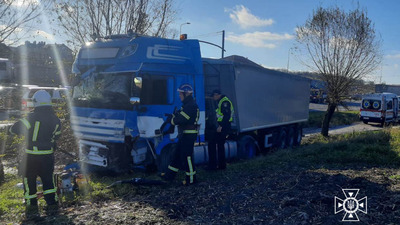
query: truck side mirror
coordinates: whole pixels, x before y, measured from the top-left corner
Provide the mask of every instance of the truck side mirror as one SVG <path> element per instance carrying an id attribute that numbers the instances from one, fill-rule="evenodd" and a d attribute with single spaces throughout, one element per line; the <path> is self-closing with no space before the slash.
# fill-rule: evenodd
<path id="1" fill-rule="evenodd" d="M 131 97 L 130 99 L 130 103 L 133 105 L 141 104 L 140 103 L 140 98 L 138 97 Z"/>

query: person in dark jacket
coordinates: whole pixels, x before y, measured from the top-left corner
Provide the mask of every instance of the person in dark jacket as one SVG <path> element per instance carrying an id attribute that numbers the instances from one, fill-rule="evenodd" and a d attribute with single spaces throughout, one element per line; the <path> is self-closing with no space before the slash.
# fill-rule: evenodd
<path id="1" fill-rule="evenodd" d="M 183 84 L 178 88 L 179 96 L 183 104 L 181 109 L 176 112 L 170 117 L 166 120 L 173 125 L 178 125 L 178 140 L 175 154 L 172 161 L 168 167 L 167 173 L 160 174 L 162 178 L 169 181 L 174 179 L 177 173 L 180 169 L 185 171 L 186 176 L 183 182 L 184 185 L 190 185 L 196 183 L 196 172 L 195 167 L 193 161 L 193 153 L 194 143 L 197 137 L 198 129 L 199 109 L 193 97 L 193 87 L 189 84 Z"/>
<path id="2" fill-rule="evenodd" d="M 43 186 L 43 196 L 48 206 L 47 209 L 51 209 L 53 212 L 57 210 L 57 187 L 56 187 L 53 173 L 54 169 L 54 152 L 56 145 L 55 141 L 61 135 L 61 124 L 52 107 L 51 96 L 44 90 L 39 90 L 34 94 L 32 98 L 34 106 L 34 111 L 28 114 L 26 118 L 23 118 L 18 121 L 10 128 L 10 133 L 25 136 L 26 146 L 23 159 L 20 166 L 21 171 L 23 178 L 24 196 L 28 217 L 32 214 L 38 214 L 37 186 L 36 182 L 37 176 L 40 176 Z"/>
<path id="3" fill-rule="evenodd" d="M 217 102 L 216 116 L 218 127 L 217 125 L 216 132 L 211 133 L 214 134 L 210 138 L 208 142 L 209 163 L 207 169 L 212 170 L 220 169 L 222 170 L 226 169 L 225 150 L 224 145 L 227 137 L 231 131 L 231 122 L 233 121 L 234 109 L 232 103 L 227 96 L 221 94 L 220 90 L 214 90 L 212 93 L 213 100 Z M 218 155 L 218 160 L 216 159 Z"/>

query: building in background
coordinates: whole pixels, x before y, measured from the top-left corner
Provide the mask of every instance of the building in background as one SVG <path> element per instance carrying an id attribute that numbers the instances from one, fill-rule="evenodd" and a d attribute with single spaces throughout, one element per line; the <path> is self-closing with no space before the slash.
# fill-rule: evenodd
<path id="1" fill-rule="evenodd" d="M 400 85 L 392 85 L 382 84 L 379 84 L 375 85 L 375 92 L 377 93 L 381 93 L 386 92 L 393 93 L 399 96 L 400 96 Z"/>
<path id="2" fill-rule="evenodd" d="M 13 48 L 12 60 L 14 63 L 15 82 L 19 84 L 31 84 L 42 86 L 57 86 L 62 85 L 61 78 L 61 74 L 68 76 L 71 72 L 71 66 L 73 62 L 74 56 L 71 49 L 69 49 L 65 44 L 47 44 L 44 42 L 30 42 L 28 41 L 23 45 Z M 62 66 L 59 68 L 57 61 L 59 59 Z"/>

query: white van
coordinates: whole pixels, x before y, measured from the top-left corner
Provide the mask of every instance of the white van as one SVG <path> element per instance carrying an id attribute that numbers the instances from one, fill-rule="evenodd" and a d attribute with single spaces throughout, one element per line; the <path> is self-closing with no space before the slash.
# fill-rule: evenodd
<path id="1" fill-rule="evenodd" d="M 68 92 L 67 88 L 47 87 L 32 86 L 28 86 L 24 92 L 23 93 L 22 99 L 21 103 L 22 105 L 21 109 L 24 111 L 30 111 L 34 107 L 33 105 L 32 98 L 35 93 L 40 90 L 44 90 L 48 92 L 52 98 L 52 101 L 53 105 L 56 104 L 64 102 L 66 100 L 66 96 Z"/>
<path id="2" fill-rule="evenodd" d="M 380 123 L 382 126 L 386 125 L 390 123 L 397 123 L 399 114 L 399 100 L 396 94 L 390 93 L 376 93 L 372 94 L 364 95 L 361 103 L 360 114 L 360 119 L 366 124 L 370 122 Z"/>

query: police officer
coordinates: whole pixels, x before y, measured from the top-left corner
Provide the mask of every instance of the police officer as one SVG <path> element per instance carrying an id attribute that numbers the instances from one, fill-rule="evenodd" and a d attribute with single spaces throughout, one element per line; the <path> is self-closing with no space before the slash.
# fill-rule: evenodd
<path id="1" fill-rule="evenodd" d="M 212 135 L 208 143 L 209 163 L 207 170 L 214 170 L 219 169 L 223 170 L 226 169 L 225 150 L 224 145 L 227 137 L 231 130 L 231 123 L 233 120 L 234 110 L 232 102 L 228 98 L 227 96 L 221 94 L 220 90 L 214 90 L 212 93 L 212 97 L 217 103 L 216 116 L 218 125 L 215 132 L 212 133 L 215 135 Z M 218 156 L 218 163 L 217 160 L 217 154 Z"/>
<path id="2" fill-rule="evenodd" d="M 193 161 L 193 151 L 194 143 L 196 139 L 198 131 L 197 127 L 197 123 L 199 118 L 199 109 L 193 97 L 193 87 L 189 84 L 182 84 L 178 89 L 180 99 L 183 104 L 180 110 L 179 110 L 166 120 L 171 123 L 171 125 L 178 125 L 178 139 L 176 151 L 172 161 L 168 168 L 166 173 L 161 174 L 161 177 L 166 180 L 173 180 L 180 168 L 181 169 L 185 170 L 186 175 L 183 184 L 186 185 L 194 184 L 196 181 L 196 172 L 195 167 Z"/>
<path id="3" fill-rule="evenodd" d="M 53 175 L 54 167 L 54 160 L 55 140 L 61 135 L 61 124 L 52 107 L 51 96 L 44 90 L 39 90 L 32 97 L 34 107 L 34 111 L 28 114 L 26 118 L 21 119 L 10 128 L 11 133 L 25 136 L 25 140 L 27 145 L 23 159 L 20 166 L 23 177 L 24 196 L 25 200 L 27 216 L 38 215 L 36 178 L 40 176 L 43 186 L 43 193 L 47 206 L 48 211 L 52 211 L 51 213 L 57 211 L 57 189 Z"/>

